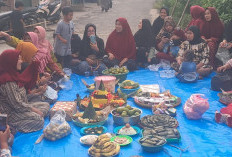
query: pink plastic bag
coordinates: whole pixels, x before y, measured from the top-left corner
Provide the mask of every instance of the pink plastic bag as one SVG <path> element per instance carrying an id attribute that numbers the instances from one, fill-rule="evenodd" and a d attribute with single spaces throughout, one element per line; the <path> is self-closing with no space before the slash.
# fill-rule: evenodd
<path id="1" fill-rule="evenodd" d="M 207 100 L 203 94 L 193 94 L 186 102 L 183 109 L 184 109 L 184 111 L 188 119 L 200 119 L 204 113 L 208 110 L 209 106 L 208 100 Z"/>

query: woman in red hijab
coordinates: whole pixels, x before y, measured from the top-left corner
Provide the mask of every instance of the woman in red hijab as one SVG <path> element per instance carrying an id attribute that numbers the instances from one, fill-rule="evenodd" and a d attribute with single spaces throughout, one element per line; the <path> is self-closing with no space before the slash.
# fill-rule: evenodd
<path id="1" fill-rule="evenodd" d="M 212 7 L 208 7 L 205 11 L 204 21 L 200 23 L 200 28 L 202 39 L 203 39 L 207 42 L 210 49 L 210 63 L 215 69 L 215 55 L 218 48 L 219 43 L 222 38 L 224 30 L 224 26 L 219 17 L 217 11 L 216 13 L 216 9 Z"/>
<path id="2" fill-rule="evenodd" d="M 105 49 L 108 54 L 108 58 L 103 59 L 105 63 L 108 67 L 112 67 L 116 65 L 123 66 L 127 66 L 128 70 L 132 71 L 136 69 L 136 65 L 135 61 L 136 55 L 136 46 L 134 38 L 129 25 L 126 19 L 124 18 L 118 18 L 116 21 L 115 25 L 115 29 L 109 36 L 107 40 L 106 47 Z"/>
<path id="3" fill-rule="evenodd" d="M 192 6 L 190 8 L 190 13 L 192 17 L 192 19 L 186 28 L 185 31 L 187 31 L 190 26 L 197 26 L 201 31 L 200 24 L 202 23 L 204 19 L 204 17 L 205 9 L 200 6 L 196 5 Z"/>
<path id="4" fill-rule="evenodd" d="M 21 73 L 19 73 L 22 67 L 22 58 L 19 51 L 15 50 L 5 50 L 0 56 L 0 113 L 7 114 L 8 124 L 12 127 L 21 132 L 31 132 L 39 130 L 43 128 L 44 121 L 43 116 L 45 116 L 49 109 L 49 104 L 44 102 L 28 103 L 26 92 L 26 88 L 28 90 L 34 87 L 37 79 L 38 73 L 39 61 L 34 61 Z"/>

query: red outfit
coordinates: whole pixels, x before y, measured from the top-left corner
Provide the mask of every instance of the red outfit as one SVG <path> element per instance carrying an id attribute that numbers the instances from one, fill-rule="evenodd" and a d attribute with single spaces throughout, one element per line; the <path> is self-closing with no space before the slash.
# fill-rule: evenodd
<path id="1" fill-rule="evenodd" d="M 26 89 L 30 89 L 34 87 L 35 86 L 38 74 L 38 70 L 37 70 L 39 66 L 39 62 L 35 61 L 33 61 L 31 65 L 26 68 L 21 75 L 17 70 L 17 64 L 20 53 L 19 51 L 15 50 L 4 50 L 0 56 L 0 85 L 4 84 L 8 82 L 16 82 L 19 86 L 20 87 L 25 87 Z"/>
<path id="2" fill-rule="evenodd" d="M 215 66 L 215 55 L 218 48 L 219 43 L 224 31 L 224 26 L 219 17 L 217 11 L 216 13 L 216 9 L 212 7 L 209 7 L 205 10 L 209 10 L 211 14 L 211 19 L 210 21 L 206 21 L 204 18 L 204 21 L 200 23 L 200 30 L 202 38 L 209 39 L 213 40 L 211 41 L 209 41 L 208 44 L 210 51 L 210 63 L 214 68 Z"/>
<path id="3" fill-rule="evenodd" d="M 190 13 L 192 17 L 192 19 L 186 28 L 185 31 L 187 31 L 190 26 L 197 26 L 200 30 L 203 28 L 200 28 L 200 24 L 203 23 L 205 9 L 197 5 L 193 6 L 191 6 L 190 9 Z"/>
<path id="4" fill-rule="evenodd" d="M 119 21 L 121 24 L 123 29 L 122 32 L 118 32 L 115 30 L 110 34 L 107 40 L 106 47 L 105 49 L 107 53 L 112 53 L 115 57 L 116 59 L 120 61 L 124 59 L 125 58 L 131 59 L 135 59 L 136 57 L 136 46 L 134 38 L 129 25 L 126 19 L 124 18 L 119 18 L 115 21 Z"/>
<path id="5" fill-rule="evenodd" d="M 232 104 L 229 104 L 228 106 L 221 109 L 220 112 L 223 114 L 229 114 L 232 118 Z"/>

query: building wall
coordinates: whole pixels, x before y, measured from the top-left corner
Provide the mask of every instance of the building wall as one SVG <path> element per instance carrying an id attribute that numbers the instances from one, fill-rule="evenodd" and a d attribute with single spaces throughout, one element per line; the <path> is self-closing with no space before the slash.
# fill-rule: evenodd
<path id="1" fill-rule="evenodd" d="M 1 1 L 5 3 L 5 4 L 9 6 L 10 7 L 3 7 L 1 8 L 1 12 L 13 10 L 14 8 L 14 6 L 15 0 L 0 0 Z M 39 1 L 40 0 L 22 0 L 20 1 L 24 2 L 26 8 L 28 4 L 30 6 L 28 7 L 33 7 L 38 5 Z"/>

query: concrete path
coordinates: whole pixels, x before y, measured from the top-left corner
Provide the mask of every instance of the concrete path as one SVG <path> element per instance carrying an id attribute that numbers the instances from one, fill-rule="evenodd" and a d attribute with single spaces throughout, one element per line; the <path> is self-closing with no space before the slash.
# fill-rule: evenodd
<path id="1" fill-rule="evenodd" d="M 103 39 L 105 43 L 110 33 L 114 30 L 115 26 L 115 20 L 119 17 L 126 17 L 131 28 L 133 35 L 137 30 L 137 26 L 140 20 L 144 18 L 150 19 L 152 23 L 154 19 L 154 18 L 158 16 L 157 11 L 152 9 L 154 4 L 155 0 L 113 0 L 113 8 L 111 9 L 107 12 L 102 12 L 100 7 L 99 5 L 98 7 L 96 3 L 86 3 L 85 6 L 84 11 L 80 12 L 76 12 L 75 11 L 73 20 L 75 25 L 75 32 L 79 34 L 82 38 L 84 31 L 85 25 L 89 23 L 94 23 L 97 27 L 97 33 L 99 37 Z M 56 25 L 52 25 L 48 26 L 51 31 L 47 31 L 47 38 L 52 44 L 53 42 L 52 34 L 56 27 Z M 0 53 L 4 50 L 8 48 L 10 48 L 5 44 L 1 42 L 0 43 Z"/>

